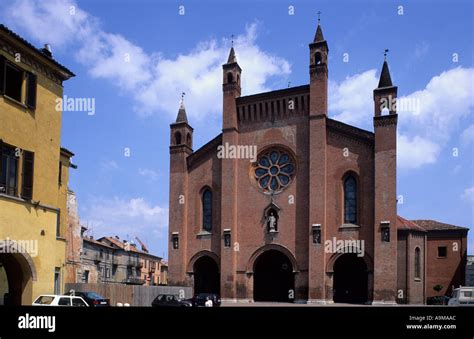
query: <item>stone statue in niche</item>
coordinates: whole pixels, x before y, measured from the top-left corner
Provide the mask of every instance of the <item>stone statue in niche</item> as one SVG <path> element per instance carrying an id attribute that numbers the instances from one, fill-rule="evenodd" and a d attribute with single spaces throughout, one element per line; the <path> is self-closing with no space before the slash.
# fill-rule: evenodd
<path id="1" fill-rule="evenodd" d="M 270 233 L 275 232 L 277 232 L 277 220 L 275 216 L 273 211 L 271 211 L 267 218 L 267 228 Z"/>

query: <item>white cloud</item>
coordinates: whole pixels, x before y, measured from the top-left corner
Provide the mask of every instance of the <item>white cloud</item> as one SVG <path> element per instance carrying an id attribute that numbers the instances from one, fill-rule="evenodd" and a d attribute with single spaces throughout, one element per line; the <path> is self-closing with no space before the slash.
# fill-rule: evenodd
<path id="1" fill-rule="evenodd" d="M 61 0 L 36 1 L 22 0 L 10 1 L 9 7 L 4 3 L 4 9 L 7 21 L 15 27 L 21 27 L 28 32 L 31 37 L 42 43 L 49 43 L 58 47 L 63 46 L 75 39 L 81 38 L 96 25 L 97 21 L 89 17 L 87 13 L 79 9 L 75 3 Z"/>
<path id="2" fill-rule="evenodd" d="M 86 209 L 81 221 L 84 224 L 88 224 L 92 228 L 93 232 L 96 237 L 115 235 L 122 237 L 133 237 L 138 236 L 143 239 L 148 239 L 151 234 L 160 239 L 165 233 L 168 226 L 168 208 L 153 204 L 140 197 L 127 200 L 118 197 L 114 197 L 109 199 L 103 198 L 95 198 L 89 201 L 86 205 Z"/>
<path id="3" fill-rule="evenodd" d="M 108 171 L 115 170 L 119 168 L 118 164 L 113 160 L 105 160 L 100 163 L 100 167 L 102 171 Z"/>
<path id="4" fill-rule="evenodd" d="M 152 181 L 154 181 L 158 179 L 159 175 L 159 173 L 151 169 L 145 168 L 139 168 L 138 172 L 139 174 L 140 175 L 147 178 Z"/>
<path id="5" fill-rule="evenodd" d="M 467 188 L 463 191 L 463 192 L 461 196 L 462 199 L 467 201 L 470 202 L 474 203 L 474 186 L 471 187 Z"/>
<path id="6" fill-rule="evenodd" d="M 398 162 L 401 168 L 418 168 L 424 165 L 435 163 L 442 149 L 467 117 L 471 114 L 474 107 L 473 85 L 474 69 L 457 67 L 433 77 L 423 89 L 401 97 L 397 100 L 399 117 L 398 154 Z M 330 87 L 329 104 L 330 112 L 335 119 L 367 129 L 372 129 L 373 103 L 372 91 L 377 85 L 376 70 L 370 70 L 350 77 L 339 83 L 331 82 Z M 474 127 L 470 126 L 462 133 L 461 140 L 465 143 L 472 142 L 474 133 Z"/>
<path id="7" fill-rule="evenodd" d="M 469 115 L 474 106 L 473 88 L 474 68 L 465 68 L 459 67 L 443 72 L 439 75 L 432 78 L 423 90 L 417 91 L 407 96 L 401 98 L 417 101 L 421 104 L 418 111 L 401 112 L 401 117 L 400 122 L 401 126 L 412 131 L 416 130 L 424 132 L 426 136 L 436 140 L 440 143 L 445 143 L 451 135 L 454 129 L 458 128 L 462 119 Z"/>
<path id="8" fill-rule="evenodd" d="M 461 134 L 461 140 L 462 144 L 467 145 L 474 142 L 474 124 L 472 124 L 464 130 Z"/>
<path id="9" fill-rule="evenodd" d="M 411 138 L 401 134 L 397 134 L 397 162 L 400 167 L 405 168 L 418 168 L 424 165 L 435 163 L 440 150 L 440 146 L 430 141 L 419 136 L 415 136 Z"/>
<path id="10" fill-rule="evenodd" d="M 334 119 L 342 121 L 349 124 L 354 124 L 362 126 L 367 126 L 371 124 L 373 115 L 373 89 L 377 87 L 378 80 L 376 76 L 376 70 L 372 69 L 365 72 L 347 78 L 339 84 L 330 80 L 329 89 L 329 108 L 330 112 L 335 112 Z"/>
<path id="11" fill-rule="evenodd" d="M 98 19 L 81 9 L 72 1 L 61 0 L 45 1 L 37 1 L 15 0 L 6 10 L 6 20 L 14 27 L 18 27 L 24 30 L 34 39 L 42 43 L 46 40 L 62 48 L 71 45 L 77 45 L 76 59 L 88 68 L 89 73 L 92 77 L 105 79 L 118 86 L 120 90 L 128 92 L 134 100 L 134 109 L 142 115 L 149 115 L 164 111 L 174 118 L 177 113 L 180 93 L 185 91 L 188 116 L 193 119 L 201 119 L 220 113 L 222 106 L 221 101 L 215 98 L 221 98 L 222 64 L 226 62 L 231 44 L 227 39 L 202 41 L 193 49 L 174 58 L 168 58 L 159 53 L 148 54 L 140 47 L 134 44 L 121 35 L 108 33 L 102 29 Z M 245 32 L 234 39 L 234 43 L 238 61 L 243 70 L 242 81 L 242 93 L 247 94 L 269 90 L 266 84 L 273 77 L 285 78 L 290 72 L 290 65 L 286 60 L 261 50 L 256 43 L 258 23 L 254 23 L 245 27 Z M 70 14 L 71 6 L 75 6 L 75 15 Z"/>

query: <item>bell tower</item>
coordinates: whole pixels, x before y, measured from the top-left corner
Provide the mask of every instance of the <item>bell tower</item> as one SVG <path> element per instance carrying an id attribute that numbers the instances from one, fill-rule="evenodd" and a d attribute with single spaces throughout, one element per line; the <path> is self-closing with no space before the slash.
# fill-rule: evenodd
<path id="1" fill-rule="evenodd" d="M 322 246 L 314 246 L 312 239 L 312 226 L 317 224 L 321 235 L 321 243 L 325 240 L 327 224 L 327 204 L 326 200 L 327 184 L 327 116 L 328 106 L 327 102 L 328 90 L 328 45 L 323 35 L 319 16 L 318 24 L 313 42 L 309 44 L 310 56 L 309 70 L 310 76 L 310 99 L 309 122 L 309 187 L 309 222 L 307 226 L 309 262 L 308 278 L 308 303 L 323 303 L 332 298 L 332 292 L 325 287 L 332 284 L 326 281 L 326 272 L 320 268 L 325 266 L 326 254 Z"/>
<path id="2" fill-rule="evenodd" d="M 230 51 L 227 63 L 223 65 L 223 129 L 224 131 L 228 129 L 237 129 L 237 113 L 235 99 L 241 96 L 241 76 L 242 70 L 237 62 L 237 60 L 234 48 L 233 46 Z"/>
<path id="3" fill-rule="evenodd" d="M 323 36 L 322 29 L 320 24 L 320 20 L 318 17 L 318 25 L 313 42 L 309 44 L 310 54 L 309 72 L 310 74 L 310 116 L 322 115 L 327 116 L 328 106 L 327 100 L 328 94 L 328 53 L 329 51 L 327 43 Z"/>
<path id="4" fill-rule="evenodd" d="M 187 236 L 188 226 L 187 218 L 188 210 L 188 180 L 187 157 L 193 152 L 192 148 L 193 138 L 193 129 L 188 123 L 186 111 L 184 104 L 184 93 L 183 93 L 176 121 L 170 125 L 170 176 L 169 199 L 169 276 L 170 284 L 182 286 L 188 285 L 186 272 Z"/>
<path id="5" fill-rule="evenodd" d="M 378 87 L 373 91 L 374 105 L 374 119 L 373 117 L 375 139 L 374 146 L 374 173 L 375 177 L 374 208 L 374 281 L 373 304 L 394 304 L 396 300 L 397 274 L 397 231 L 396 222 L 397 218 L 396 181 L 396 165 L 397 123 L 398 117 L 396 107 L 397 87 L 393 86 L 386 57 L 386 50 Z M 388 114 L 383 114 L 385 110 Z"/>

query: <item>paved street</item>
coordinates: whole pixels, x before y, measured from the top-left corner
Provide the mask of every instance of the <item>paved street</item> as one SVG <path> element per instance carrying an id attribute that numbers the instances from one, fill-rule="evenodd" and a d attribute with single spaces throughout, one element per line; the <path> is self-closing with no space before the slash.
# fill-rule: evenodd
<path id="1" fill-rule="evenodd" d="M 371 307 L 372 305 L 349 304 L 345 303 L 325 304 L 327 305 L 315 304 L 299 304 L 279 302 L 260 302 L 242 303 L 222 302 L 222 307 L 322 307 L 320 306 L 327 307 Z M 404 305 L 398 304 L 396 305 L 376 305 L 383 307 L 395 307 L 393 306 L 399 307 L 428 306 L 433 307 L 429 305 Z M 447 307 L 442 305 L 441 305 L 438 307 Z"/>

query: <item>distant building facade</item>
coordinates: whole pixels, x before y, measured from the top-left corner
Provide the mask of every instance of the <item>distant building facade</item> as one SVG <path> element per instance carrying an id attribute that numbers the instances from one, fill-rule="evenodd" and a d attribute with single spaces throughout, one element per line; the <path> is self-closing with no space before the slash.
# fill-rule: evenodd
<path id="1" fill-rule="evenodd" d="M 138 251 L 130 244 L 114 237 L 105 237 L 95 240 L 90 237 L 85 237 L 83 241 L 82 266 L 83 272 L 83 283 L 116 283 L 134 285 L 142 285 L 145 283 L 141 276 L 142 264 L 140 260 Z"/>
<path id="2" fill-rule="evenodd" d="M 88 229 L 80 224 L 77 208 L 77 200 L 74 192 L 69 191 L 67 202 L 67 230 L 65 234 L 66 248 L 65 283 L 92 283 L 105 284 L 112 283 L 132 285 L 165 285 L 167 281 L 167 264 L 162 262 L 162 258 L 149 253 L 148 248 L 141 242 L 141 251 L 134 242 L 122 240 L 117 236 L 95 239 L 88 234 Z"/>

